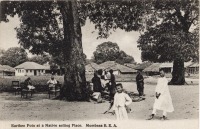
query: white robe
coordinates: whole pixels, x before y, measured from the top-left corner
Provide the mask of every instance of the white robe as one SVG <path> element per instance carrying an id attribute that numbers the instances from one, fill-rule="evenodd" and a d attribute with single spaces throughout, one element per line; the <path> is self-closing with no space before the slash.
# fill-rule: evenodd
<path id="1" fill-rule="evenodd" d="M 50 87 L 55 87 L 55 84 L 57 84 L 57 82 L 54 78 L 54 80 L 50 79 L 47 83 L 49 86 Z"/>
<path id="2" fill-rule="evenodd" d="M 161 77 L 160 79 L 159 77 L 157 84 L 155 92 L 157 92 L 159 95 L 159 93 L 161 94 L 158 99 L 156 97 L 155 102 L 153 108 L 155 109 L 162 110 L 168 112 L 172 112 L 174 111 L 174 107 L 173 106 L 171 97 L 168 86 L 168 79 L 167 81 L 166 77 Z"/>
<path id="3" fill-rule="evenodd" d="M 127 106 L 131 104 L 132 103 L 132 99 L 128 96 L 128 94 L 121 92 L 123 93 L 119 93 L 117 92 L 114 97 L 114 100 L 113 109 L 115 112 L 117 120 L 121 120 L 128 119 L 127 111 L 126 110 L 125 106 Z"/>

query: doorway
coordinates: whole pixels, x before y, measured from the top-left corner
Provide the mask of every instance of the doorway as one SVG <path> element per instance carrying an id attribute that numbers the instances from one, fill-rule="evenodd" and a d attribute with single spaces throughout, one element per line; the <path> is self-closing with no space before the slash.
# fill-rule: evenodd
<path id="1" fill-rule="evenodd" d="M 34 71 L 34 76 L 38 75 L 37 74 L 37 71 L 35 69 Z"/>

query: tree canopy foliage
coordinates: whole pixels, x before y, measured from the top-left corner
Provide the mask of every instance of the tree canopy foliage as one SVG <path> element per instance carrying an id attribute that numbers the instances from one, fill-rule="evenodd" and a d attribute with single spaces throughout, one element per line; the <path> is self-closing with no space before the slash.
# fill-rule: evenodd
<path id="1" fill-rule="evenodd" d="M 148 60 L 154 62 L 163 62 L 167 61 L 171 62 L 175 60 L 177 58 L 181 58 L 185 61 L 189 61 L 191 60 L 195 61 L 198 60 L 199 50 L 198 51 L 199 46 L 198 39 L 198 33 L 197 31 L 191 32 L 185 32 L 177 28 L 171 23 L 163 23 L 165 24 L 158 25 L 154 28 L 150 28 L 143 34 L 145 35 L 141 35 L 139 40 L 138 41 L 139 47 L 141 48 L 142 52 L 142 60 L 144 61 Z"/>
<path id="2" fill-rule="evenodd" d="M 4 49 L 0 49 L 0 57 L 4 54 L 5 50 Z"/>
<path id="3" fill-rule="evenodd" d="M 28 60 L 32 62 L 35 62 L 42 65 L 48 62 L 51 62 L 52 61 L 51 56 L 43 54 L 44 55 L 36 55 L 32 57 L 31 56 Z"/>
<path id="4" fill-rule="evenodd" d="M 161 48 L 169 46 L 173 46 L 169 50 L 174 52 L 174 47 L 180 49 L 180 57 L 184 56 L 185 52 L 192 51 L 188 49 L 195 47 L 195 43 L 187 44 L 181 39 L 196 37 L 198 37 L 189 33 L 192 26 L 198 26 L 198 0 L 145 0 L 107 1 L 102 0 L 90 1 L 83 1 L 70 0 L 66 1 L 1 1 L 1 21 L 7 21 L 7 15 L 13 16 L 17 14 L 19 16 L 21 23 L 19 28 L 16 28 L 20 45 L 34 54 L 41 54 L 46 52 L 55 57 L 61 57 L 66 70 L 70 72 L 65 74 L 65 83 L 69 90 L 75 94 L 82 92 L 84 88 L 80 87 L 80 85 L 84 85 L 85 80 L 83 55 L 82 47 L 82 43 L 81 25 L 84 25 L 87 18 L 95 24 L 95 28 L 98 32 L 100 38 L 106 38 L 111 34 L 111 30 L 122 29 L 126 31 L 146 31 L 147 36 L 142 36 L 138 42 L 143 54 L 143 59 L 148 60 L 161 61 L 171 61 L 176 53 L 169 55 L 169 57 L 164 57 L 167 55 L 165 51 Z M 145 43 L 146 41 L 142 40 L 143 37 L 152 40 L 148 35 L 154 37 L 151 44 L 158 47 L 149 51 L 150 46 Z M 186 47 L 188 47 L 187 51 L 182 51 Z M 80 74 L 82 81 L 78 80 Z M 169 45 L 169 43 L 173 44 L 174 43 L 179 45 Z M 194 56 L 187 56 L 188 58 L 192 58 Z M 165 33 L 171 31 L 169 35 Z M 192 42 L 198 39 L 193 40 L 189 40 Z M 168 41 L 161 42 L 166 39 Z M 152 53 L 152 57 L 148 56 Z M 71 89 L 67 86 L 73 87 Z M 159 41 L 156 44 L 155 41 Z M 123 52 L 121 52 L 122 56 Z"/>
<path id="5" fill-rule="evenodd" d="M 148 26 L 145 33 L 141 35 L 138 41 L 138 46 L 142 51 L 142 61 L 149 60 L 155 62 L 166 62 L 164 61 L 174 62 L 173 67 L 172 78 L 169 84 L 184 85 L 185 81 L 184 62 L 192 60 L 193 61 L 197 61 L 199 57 L 199 25 L 198 21 L 199 15 L 199 4 L 198 0 L 179 0 L 174 1 L 172 0 L 168 0 L 164 1 L 156 1 L 152 3 L 154 8 L 153 13 L 149 16 L 153 17 L 155 23 Z"/>
<path id="6" fill-rule="evenodd" d="M 81 26 L 85 24 L 85 21 L 88 17 L 95 25 L 95 29 L 99 30 L 99 37 L 103 38 L 107 38 L 111 34 L 111 30 L 122 29 L 126 31 L 147 31 L 145 34 L 150 31 L 155 31 L 154 32 L 159 34 L 158 30 L 163 29 L 168 29 L 168 31 L 177 28 L 172 32 L 181 30 L 185 33 L 189 31 L 191 27 L 198 25 L 198 17 L 199 13 L 198 4 L 198 0 L 191 0 L 187 1 L 177 0 L 146 0 L 140 1 L 136 0 L 116 1 L 110 1 L 98 0 L 93 2 L 87 1 L 77 1 L 78 5 L 78 10 L 80 22 Z M 32 53 L 41 54 L 41 52 L 47 52 L 51 54 L 60 55 L 62 48 L 63 40 L 64 36 L 63 27 L 63 17 L 60 11 L 60 7 L 58 3 L 50 1 L 43 1 L 15 2 L 1 2 L 6 5 L 3 10 L 5 15 L 1 15 L 1 20 L 6 21 L 7 19 L 3 16 L 9 15 L 13 16 L 17 13 L 20 18 L 22 22 L 19 29 L 17 27 L 18 37 L 20 40 L 20 44 L 24 46 L 24 48 L 29 49 Z M 143 50 L 143 55 L 148 55 L 145 48 L 146 47 L 145 43 L 138 46 Z M 143 56 L 143 60 L 148 59 Z M 149 56 L 148 60 L 152 60 Z M 139 41 L 140 44 L 143 41 Z"/>
<path id="7" fill-rule="evenodd" d="M 8 65 L 12 67 L 14 67 L 24 62 L 28 61 L 28 59 L 27 52 L 22 48 L 16 47 L 12 47 L 10 48 L 4 52 L 0 58 L 0 64 L 3 65 Z"/>
<path id="8" fill-rule="evenodd" d="M 96 51 L 92 54 L 94 54 L 94 62 L 99 64 L 107 61 L 115 61 L 121 64 L 134 62 L 134 58 L 132 56 L 128 55 L 123 51 L 121 51 L 118 45 L 116 44 L 118 43 L 107 42 L 105 42 L 97 46 Z"/>
<path id="9" fill-rule="evenodd" d="M 145 33 L 141 35 L 138 41 L 138 46 L 142 51 L 142 58 L 144 61 L 146 60 L 162 62 L 167 61 L 174 61 L 177 57 L 181 58 L 185 61 L 192 60 L 197 60 L 199 55 L 199 49 L 198 51 L 199 45 L 199 38 L 198 29 L 199 31 L 198 19 L 199 13 L 198 2 L 197 0 L 183 1 L 178 1 L 166 0 L 168 1 L 164 1 L 156 2 L 154 6 L 155 10 L 153 14 L 156 19 L 157 22 L 148 27 Z"/>

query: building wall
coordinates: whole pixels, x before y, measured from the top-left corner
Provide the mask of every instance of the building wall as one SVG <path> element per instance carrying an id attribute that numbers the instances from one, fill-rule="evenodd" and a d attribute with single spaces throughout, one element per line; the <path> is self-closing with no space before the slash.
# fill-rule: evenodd
<path id="1" fill-rule="evenodd" d="M 35 76 L 44 75 L 45 74 L 45 70 L 44 69 L 42 70 L 34 70 L 28 69 L 30 70 L 20 69 L 15 69 L 15 76 Z"/>
<path id="2" fill-rule="evenodd" d="M 187 70 L 188 73 L 191 74 L 199 74 L 199 67 L 188 67 Z"/>
<path id="3" fill-rule="evenodd" d="M 3 76 L 15 76 L 15 72 L 11 72 L 3 71 L 5 72 L 1 71 L 0 74 L 1 78 Z"/>
<path id="4" fill-rule="evenodd" d="M 120 72 L 117 70 L 113 70 L 113 74 L 116 75 L 120 75 Z"/>
<path id="5" fill-rule="evenodd" d="M 172 67 L 167 67 L 163 68 L 160 68 L 160 70 L 162 70 L 166 73 L 172 73 L 173 69 Z"/>
<path id="6" fill-rule="evenodd" d="M 15 69 L 15 76 L 25 76 L 25 71 L 26 73 L 25 69 Z"/>

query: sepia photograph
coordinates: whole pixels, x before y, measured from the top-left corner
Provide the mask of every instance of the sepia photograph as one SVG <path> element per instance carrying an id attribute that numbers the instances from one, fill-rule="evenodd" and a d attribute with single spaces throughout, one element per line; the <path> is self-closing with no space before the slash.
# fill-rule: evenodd
<path id="1" fill-rule="evenodd" d="M 199 129 L 199 0 L 29 0 L 0 0 L 0 129 L 23 129 L 27 128 L 36 129 L 97 129 L 101 128 L 114 129 Z"/>

